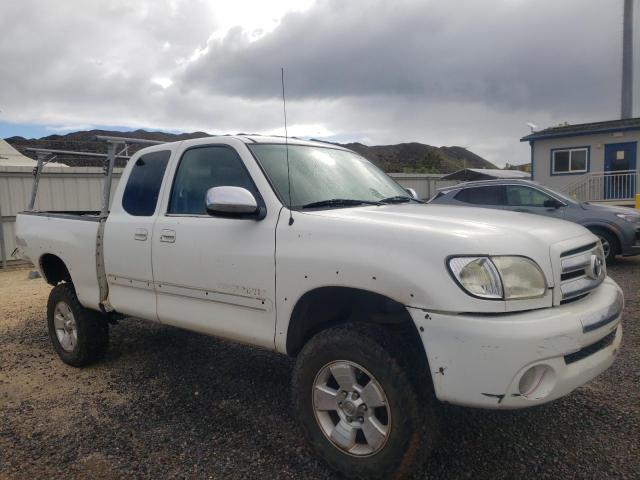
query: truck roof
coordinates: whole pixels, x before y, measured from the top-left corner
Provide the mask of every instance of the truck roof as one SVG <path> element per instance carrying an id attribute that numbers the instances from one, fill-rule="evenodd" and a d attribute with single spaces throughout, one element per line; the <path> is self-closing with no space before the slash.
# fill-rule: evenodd
<path id="1" fill-rule="evenodd" d="M 268 136 L 256 134 L 237 134 L 235 135 L 219 135 L 207 137 L 203 137 L 175 142 L 166 142 L 169 143 L 182 143 L 188 146 L 192 144 L 202 144 L 204 140 L 234 139 L 239 140 L 246 144 L 279 144 L 300 145 L 324 147 L 328 147 L 343 150 L 348 150 L 339 145 L 333 143 L 316 140 L 306 140 L 295 137 L 288 137 L 286 140 L 284 136 Z"/>

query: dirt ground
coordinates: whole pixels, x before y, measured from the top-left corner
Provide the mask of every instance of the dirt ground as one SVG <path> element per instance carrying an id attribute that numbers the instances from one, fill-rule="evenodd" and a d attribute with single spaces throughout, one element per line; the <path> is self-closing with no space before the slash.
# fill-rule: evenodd
<path id="1" fill-rule="evenodd" d="M 292 361 L 279 355 L 175 329 L 127 319 L 111 329 L 111 346 L 106 359 L 97 365 L 81 370 L 63 365 L 50 346 L 45 321 L 46 300 L 50 287 L 41 280 L 27 280 L 27 270 L 0 272 L 0 479 L 75 478 L 296 478 L 313 479 L 334 478 L 334 474 L 309 454 L 289 412 L 289 384 Z M 443 436 L 420 478 L 640 478 L 640 259 L 621 259 L 608 270 L 624 289 L 626 298 L 624 342 L 619 358 L 609 371 L 564 399 L 537 408 L 521 411 L 496 412 L 444 407 L 445 425 Z"/>

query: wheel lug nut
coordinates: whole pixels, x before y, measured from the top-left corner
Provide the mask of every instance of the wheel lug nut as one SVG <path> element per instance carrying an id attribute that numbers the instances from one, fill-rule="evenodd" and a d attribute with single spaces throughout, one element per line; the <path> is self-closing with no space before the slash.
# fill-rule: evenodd
<path id="1" fill-rule="evenodd" d="M 364 422 L 364 418 L 363 417 L 359 417 L 358 420 L 359 423 L 363 423 Z"/>

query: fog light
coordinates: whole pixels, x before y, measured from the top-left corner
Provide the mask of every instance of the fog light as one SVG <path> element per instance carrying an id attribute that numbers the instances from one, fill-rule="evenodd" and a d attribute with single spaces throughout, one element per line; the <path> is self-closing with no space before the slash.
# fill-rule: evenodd
<path id="1" fill-rule="evenodd" d="M 519 380 L 519 393 L 523 396 L 528 397 L 535 396 L 535 398 L 542 398 L 550 392 L 555 382 L 555 376 L 552 369 L 546 365 L 537 365 L 526 370 Z"/>

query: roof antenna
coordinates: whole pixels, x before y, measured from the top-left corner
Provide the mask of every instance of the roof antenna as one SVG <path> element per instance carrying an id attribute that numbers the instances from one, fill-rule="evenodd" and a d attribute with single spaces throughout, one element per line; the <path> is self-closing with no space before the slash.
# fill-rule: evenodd
<path id="1" fill-rule="evenodd" d="M 286 108 L 285 89 L 284 76 L 284 69 L 285 68 L 281 67 L 282 98 L 283 100 L 284 125 L 285 131 L 285 144 L 286 152 L 287 172 L 288 188 L 289 206 L 289 211 L 290 215 L 288 224 L 291 226 L 294 222 L 292 211 L 291 188 L 290 166 L 289 162 L 288 139 L 287 123 Z"/>

